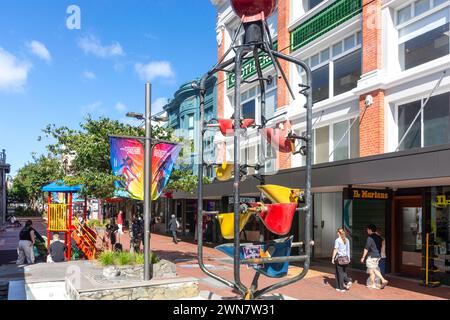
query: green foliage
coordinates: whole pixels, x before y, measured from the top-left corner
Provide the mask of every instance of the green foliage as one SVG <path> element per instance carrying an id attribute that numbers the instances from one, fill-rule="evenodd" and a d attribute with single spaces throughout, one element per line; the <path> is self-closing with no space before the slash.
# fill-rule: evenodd
<path id="1" fill-rule="evenodd" d="M 103 251 L 105 252 L 101 252 L 97 259 L 103 266 L 107 266 L 115 264 L 114 263 L 114 253 L 111 251 Z"/>
<path id="2" fill-rule="evenodd" d="M 86 221 L 87 226 L 92 229 L 92 228 L 97 227 L 105 227 L 107 223 L 106 220 L 103 224 L 100 220 L 93 219 Z"/>
<path id="3" fill-rule="evenodd" d="M 15 216 L 18 217 L 35 217 L 42 216 L 40 215 L 42 214 L 37 211 L 30 208 L 29 208 L 17 207 L 19 208 L 15 208 L 14 213 Z"/>
<path id="4" fill-rule="evenodd" d="M 46 136 L 55 139 L 56 143 L 47 146 L 49 152 L 56 156 L 72 156 L 73 160 L 71 166 L 68 170 L 71 175 L 64 180 L 69 185 L 75 185 L 79 184 L 85 186 L 80 194 L 101 198 L 113 197 L 115 191 L 114 182 L 118 178 L 112 174 L 112 170 L 110 164 L 110 153 L 109 136 L 113 135 L 124 136 L 142 137 L 145 133 L 143 127 L 136 127 L 106 118 L 101 118 L 97 120 L 87 117 L 84 122 L 80 124 L 81 130 L 73 130 L 67 127 L 57 127 L 54 125 L 49 125 L 43 130 Z M 155 126 L 152 131 L 154 139 L 172 140 L 173 130 L 167 129 Z"/>
<path id="5" fill-rule="evenodd" d="M 171 178 L 166 188 L 166 189 L 176 191 L 183 191 L 189 193 L 193 193 L 197 189 L 198 181 L 198 177 L 193 174 L 192 170 L 188 170 L 180 168 L 181 169 L 175 169 L 172 174 Z M 204 184 L 208 184 L 213 181 L 209 178 L 205 176 L 203 180 Z"/>
<path id="6" fill-rule="evenodd" d="M 110 266 L 114 265 L 118 266 L 133 265 L 144 265 L 144 255 L 140 253 L 120 252 L 104 251 L 98 256 L 97 260 L 104 266 Z M 154 264 L 158 263 L 160 260 L 155 253 L 152 252 L 151 263 Z"/>
<path id="7" fill-rule="evenodd" d="M 143 265 L 144 263 L 144 254 L 138 253 L 136 253 L 135 256 L 135 263 L 138 265 Z M 152 263 L 156 263 L 153 260 L 153 259 L 152 258 L 152 262 Z M 152 255 L 152 257 L 153 258 L 153 256 L 156 256 L 154 255 Z"/>
<path id="8" fill-rule="evenodd" d="M 13 187 L 11 191 L 11 194 L 14 198 L 27 203 L 33 206 L 43 195 L 41 191 L 41 187 L 53 181 L 58 180 L 63 178 L 64 174 L 61 162 L 53 156 L 42 156 L 40 157 L 34 157 L 32 162 L 27 164 L 18 171 L 18 173 L 13 182 Z"/>
<path id="9" fill-rule="evenodd" d="M 117 252 L 115 256 L 115 264 L 120 265 L 118 266 L 130 265 L 133 260 L 134 260 L 134 256 L 131 253 L 127 252 Z"/>

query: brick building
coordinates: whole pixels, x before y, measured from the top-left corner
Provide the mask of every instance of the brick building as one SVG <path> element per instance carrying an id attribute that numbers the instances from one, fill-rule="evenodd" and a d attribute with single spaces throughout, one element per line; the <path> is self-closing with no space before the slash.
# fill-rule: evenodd
<path id="1" fill-rule="evenodd" d="M 450 171 L 448 164 L 450 153 L 450 53 L 449 31 L 450 1 L 440 0 L 279 0 L 277 12 L 268 20 L 278 50 L 307 62 L 313 70 L 314 127 L 313 174 L 315 259 L 330 257 L 337 227 L 344 226 L 352 238 L 354 267 L 364 267 L 358 263 L 365 241 L 364 227 L 370 223 L 378 224 L 386 238 L 388 271 L 418 277 L 423 276 L 426 235 L 430 237 L 430 249 L 437 258 L 429 263 L 436 271 L 433 275 L 440 281 L 448 283 L 450 276 Z M 302 134 L 306 127 L 304 105 L 306 100 L 299 94 L 292 100 L 283 81 L 279 80 L 268 88 L 266 118 L 286 112 L 288 114 L 269 122 L 268 127 L 290 120 L 296 134 Z M 299 155 L 276 154 L 274 150 L 265 150 L 269 153 L 274 152 L 274 160 L 266 162 L 266 169 L 274 171 L 268 182 L 297 188 L 304 180 L 304 159 Z M 221 57 L 230 45 L 239 25 L 239 19 L 234 13 L 228 0 L 211 0 L 218 12 L 217 28 L 218 56 Z M 229 119 L 233 113 L 234 76 L 229 73 L 218 73 L 217 116 Z M 245 83 L 242 87 L 242 105 L 245 118 L 252 117 L 260 122 L 259 93 L 256 83 Z M 241 148 L 242 158 L 249 164 L 257 163 L 260 134 L 255 130 L 249 130 Z M 224 189 L 232 193 L 232 181 L 207 186 L 204 193 L 210 199 L 219 199 L 226 207 L 227 201 Z M 282 63 L 294 91 L 304 80 L 304 74 L 294 66 Z M 258 197 L 255 179 L 247 178 L 242 187 L 242 196 Z M 250 81 L 255 78 L 254 60 L 243 65 L 243 78 Z M 269 60 L 261 57 L 265 75 L 274 75 L 274 69 Z M 301 237 L 303 227 L 300 219 L 293 230 Z M 232 139 L 227 141 L 228 157 L 232 155 Z"/>

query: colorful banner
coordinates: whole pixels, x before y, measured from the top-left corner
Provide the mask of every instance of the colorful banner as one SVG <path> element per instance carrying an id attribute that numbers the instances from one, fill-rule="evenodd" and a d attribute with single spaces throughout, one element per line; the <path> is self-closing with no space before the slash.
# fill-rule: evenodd
<path id="1" fill-rule="evenodd" d="M 117 192 L 115 196 L 140 200 L 144 200 L 144 146 L 138 139 L 118 138 L 110 138 L 111 156 L 111 164 L 114 175 L 124 178 L 125 181 L 116 181 Z M 181 149 L 180 145 L 165 143 L 159 143 L 153 147 L 152 164 L 152 183 L 151 190 L 152 200 L 157 200 L 160 196 L 167 184 L 174 167 L 177 158 Z"/>
<path id="2" fill-rule="evenodd" d="M 151 188 L 152 200 L 157 200 L 160 196 L 169 181 L 171 175 L 175 164 L 181 150 L 181 145 L 172 144 L 166 143 L 159 143 L 154 146 L 152 156 L 152 184 Z"/>
<path id="3" fill-rule="evenodd" d="M 115 182 L 116 188 L 116 196 L 125 198 L 129 198 L 139 200 L 143 199 L 144 149 L 141 142 L 135 139 L 115 138 L 110 138 L 110 158 L 113 174 L 116 176 L 123 177 L 125 180 L 117 181 Z"/>

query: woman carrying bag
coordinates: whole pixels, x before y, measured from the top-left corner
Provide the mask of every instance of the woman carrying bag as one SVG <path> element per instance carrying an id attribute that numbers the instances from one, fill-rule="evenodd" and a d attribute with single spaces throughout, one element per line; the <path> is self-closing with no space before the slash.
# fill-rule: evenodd
<path id="1" fill-rule="evenodd" d="M 332 258 L 332 262 L 335 266 L 336 284 L 336 290 L 339 292 L 344 292 L 347 290 L 349 290 L 352 284 L 351 280 L 348 276 L 346 270 L 350 263 L 350 241 L 347 239 L 345 231 L 340 227 L 337 231 L 337 240 L 336 238 Z"/>

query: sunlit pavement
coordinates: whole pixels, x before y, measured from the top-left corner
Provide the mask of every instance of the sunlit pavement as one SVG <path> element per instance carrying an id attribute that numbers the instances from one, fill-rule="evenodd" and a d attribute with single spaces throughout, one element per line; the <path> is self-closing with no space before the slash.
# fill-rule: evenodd
<path id="1" fill-rule="evenodd" d="M 416 281 L 387 277 L 390 282 L 388 287 L 383 290 L 369 289 L 365 286 L 367 276 L 364 272 L 352 271 L 351 276 L 356 282 L 349 291 L 340 293 L 335 290 L 335 280 L 333 268 L 314 264 L 304 280 L 276 291 L 275 294 L 280 294 L 286 297 L 304 300 L 378 300 L 382 299 L 391 300 L 433 300 L 450 299 L 450 288 L 444 286 L 437 288 L 424 288 Z M 195 277 L 200 279 L 200 291 L 213 293 L 217 296 L 226 298 L 237 297 L 237 293 L 224 285 L 210 278 L 199 269 L 197 259 L 197 247 L 195 243 L 181 242 L 175 245 L 170 237 L 153 234 L 151 240 L 151 247 L 160 257 L 176 263 L 178 276 L 185 277 Z M 211 271 L 228 279 L 233 280 L 233 268 L 232 261 L 225 255 L 212 248 L 204 247 L 204 261 Z M 241 270 L 242 283 L 250 284 L 253 278 L 254 271 L 244 266 Z M 261 288 L 276 282 L 263 276 L 259 279 Z M 299 273 L 302 269 L 292 266 L 288 276 L 293 276 Z M 123 248 L 129 246 L 126 237 L 122 236 Z"/>
<path id="2" fill-rule="evenodd" d="M 272 299 L 328 300 L 433 300 L 450 299 L 450 288 L 444 286 L 437 288 L 427 288 L 420 286 L 418 282 L 405 279 L 388 277 L 390 281 L 389 286 L 382 290 L 368 289 L 365 285 L 367 276 L 364 272 L 352 271 L 351 276 L 356 282 L 348 292 L 337 292 L 334 287 L 335 283 L 334 273 L 331 266 L 317 265 L 313 263 L 313 267 L 308 273 L 305 279 L 270 294 Z M 152 234 L 151 243 L 152 250 L 161 258 L 174 262 L 177 267 L 177 274 L 181 277 L 196 277 L 199 281 L 202 299 L 226 299 L 239 298 L 237 293 L 230 288 L 210 278 L 200 270 L 197 260 L 197 244 L 182 241 L 177 244 L 173 243 L 171 237 Z M 208 268 L 213 272 L 228 279 L 233 280 L 233 267 L 231 259 L 212 248 L 204 247 L 204 261 Z M 0 264 L 14 262 L 17 256 L 15 249 L 17 245 L 19 229 L 10 229 L 5 232 L 0 232 Z M 254 271 L 244 266 L 241 270 L 241 279 L 243 283 L 250 284 L 253 278 Z M 45 221 L 35 220 L 35 227 L 41 234 L 45 234 Z M 118 238 L 126 251 L 129 247 L 129 240 L 128 233 Z M 276 282 L 263 276 L 260 279 L 260 289 Z M 289 277 L 296 276 L 302 269 L 292 266 L 289 272 Z"/>

